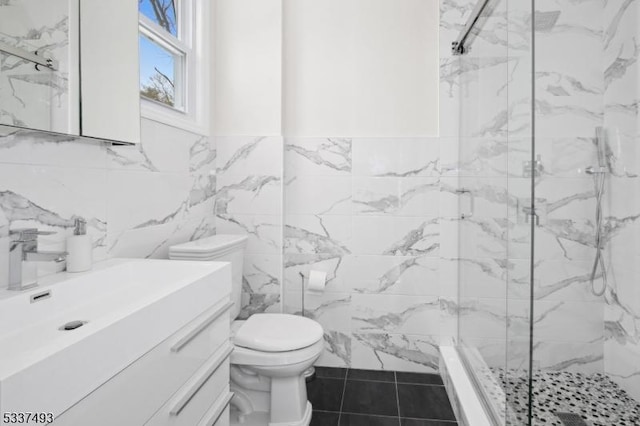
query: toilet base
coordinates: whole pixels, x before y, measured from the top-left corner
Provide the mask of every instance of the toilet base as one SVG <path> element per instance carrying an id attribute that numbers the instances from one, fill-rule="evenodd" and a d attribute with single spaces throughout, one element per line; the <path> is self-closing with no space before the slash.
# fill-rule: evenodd
<path id="1" fill-rule="evenodd" d="M 307 426 L 310 424 L 312 413 L 312 406 L 307 400 L 305 412 L 303 418 L 296 422 L 278 423 L 269 423 L 270 416 L 270 412 L 256 411 L 248 415 L 244 416 L 243 422 L 240 422 L 238 418 L 239 412 L 232 407 L 230 417 L 230 424 L 234 426 Z"/>

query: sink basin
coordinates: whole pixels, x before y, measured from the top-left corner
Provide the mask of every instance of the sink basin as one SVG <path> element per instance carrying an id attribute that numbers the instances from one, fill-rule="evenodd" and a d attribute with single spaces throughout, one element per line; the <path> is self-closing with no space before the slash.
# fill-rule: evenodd
<path id="1" fill-rule="evenodd" d="M 224 294 L 229 294 L 231 289 L 231 268 L 227 262 L 123 259 L 113 259 L 96 265 L 92 271 L 79 274 L 61 273 L 41 280 L 39 287 L 23 292 L 3 292 L 0 296 L 0 412 L 50 412 L 57 416 L 209 308 Z M 64 325 L 74 321 L 82 321 L 82 326 L 66 331 Z"/>

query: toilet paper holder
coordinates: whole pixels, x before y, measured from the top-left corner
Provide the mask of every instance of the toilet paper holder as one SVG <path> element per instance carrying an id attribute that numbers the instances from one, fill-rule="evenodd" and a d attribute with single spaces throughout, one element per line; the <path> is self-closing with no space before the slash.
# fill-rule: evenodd
<path id="1" fill-rule="evenodd" d="M 303 273 L 301 272 L 299 272 L 299 274 L 301 278 L 301 282 L 302 306 L 301 310 L 302 312 L 302 316 L 305 317 L 305 309 L 304 305 L 305 299 L 305 290 L 304 281 L 305 277 Z"/>

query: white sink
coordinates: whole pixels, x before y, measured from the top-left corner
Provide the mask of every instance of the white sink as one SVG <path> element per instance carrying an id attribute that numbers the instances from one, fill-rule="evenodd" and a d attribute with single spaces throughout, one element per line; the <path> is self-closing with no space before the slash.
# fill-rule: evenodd
<path id="1" fill-rule="evenodd" d="M 57 416 L 213 305 L 222 295 L 230 293 L 231 269 L 228 263 L 163 260 L 113 259 L 94 266 L 94 271 L 78 274 L 61 273 L 40 281 L 39 287 L 23 292 L 3 292 L 0 296 L 0 412 L 52 412 Z M 87 321 L 84 325 L 71 331 L 60 330 L 65 323 L 76 320 Z M 50 295 L 32 303 L 32 297 L 50 291 Z"/>

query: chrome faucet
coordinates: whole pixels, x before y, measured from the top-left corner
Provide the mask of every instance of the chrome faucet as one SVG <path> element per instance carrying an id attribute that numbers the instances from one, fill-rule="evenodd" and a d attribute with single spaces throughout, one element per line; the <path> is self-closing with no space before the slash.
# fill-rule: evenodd
<path id="1" fill-rule="evenodd" d="M 10 230 L 9 265 L 9 284 L 8 289 L 17 291 L 26 289 L 37 285 L 37 280 L 27 283 L 23 283 L 23 273 L 22 275 L 23 262 L 50 261 L 57 262 L 61 262 L 65 261 L 67 252 L 43 251 L 38 251 L 37 235 L 50 235 L 54 232 L 47 232 L 39 231 L 34 228 L 25 228 L 21 229 Z"/>

